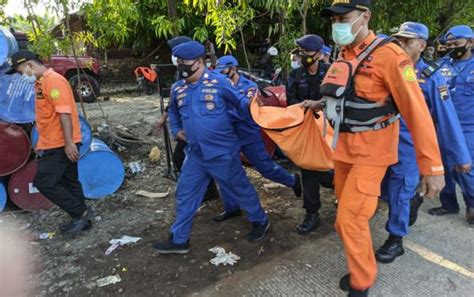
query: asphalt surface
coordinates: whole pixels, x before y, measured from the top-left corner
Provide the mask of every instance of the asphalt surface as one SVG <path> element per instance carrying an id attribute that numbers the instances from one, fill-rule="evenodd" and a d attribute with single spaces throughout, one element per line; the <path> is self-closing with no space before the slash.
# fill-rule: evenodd
<path id="1" fill-rule="evenodd" d="M 369 296 L 474 296 L 474 226 L 469 226 L 464 218 L 465 212 L 464 204 L 459 214 L 436 217 L 427 214 L 428 208 L 439 206 L 439 201 L 426 201 L 420 208 L 419 219 L 404 242 L 405 254 L 390 264 L 379 264 L 379 273 L 377 283 L 369 292 Z M 339 278 L 346 273 L 346 266 L 341 242 L 334 231 L 326 236 L 306 243 L 272 260 L 248 270 L 235 273 L 204 289 L 193 294 L 193 296 L 346 296 L 338 287 Z M 371 221 L 374 249 L 378 248 L 388 236 L 384 227 L 388 212 L 384 206 Z M 458 201 L 463 204 L 462 197 Z"/>

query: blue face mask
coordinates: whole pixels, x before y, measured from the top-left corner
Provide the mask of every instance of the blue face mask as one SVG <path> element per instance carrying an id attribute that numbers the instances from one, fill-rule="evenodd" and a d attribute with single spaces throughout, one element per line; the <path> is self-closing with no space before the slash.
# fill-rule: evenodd
<path id="1" fill-rule="evenodd" d="M 28 64 L 27 67 L 22 75 L 23 79 L 28 83 L 30 84 L 34 84 L 35 83 L 37 79 L 35 75 L 33 74 L 31 75 L 27 74 L 29 69 L 30 71 L 31 69 L 31 68 Z"/>
<path id="2" fill-rule="evenodd" d="M 356 37 L 362 28 L 362 25 L 359 29 L 354 35 L 352 32 L 352 27 L 363 15 L 362 13 L 354 22 L 350 23 L 333 23 L 332 26 L 332 37 L 335 43 L 342 46 L 352 44 L 354 41 Z"/>

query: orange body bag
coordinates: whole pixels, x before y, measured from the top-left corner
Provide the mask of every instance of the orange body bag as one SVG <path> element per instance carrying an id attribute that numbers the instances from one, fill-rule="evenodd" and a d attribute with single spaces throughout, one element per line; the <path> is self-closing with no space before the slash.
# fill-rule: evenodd
<path id="1" fill-rule="evenodd" d="M 328 128 L 326 137 L 323 137 L 322 129 L 323 131 L 324 120 L 322 116 L 317 119 L 312 112 L 308 110 L 303 110 L 299 105 L 293 105 L 285 108 L 270 106 L 259 106 L 257 100 L 253 100 L 250 106 L 251 115 L 254 120 L 264 131 L 280 148 L 287 157 L 299 167 L 309 170 L 326 171 L 334 168 L 333 159 L 333 152 L 330 146 L 332 139 L 333 132 L 331 128 Z"/>

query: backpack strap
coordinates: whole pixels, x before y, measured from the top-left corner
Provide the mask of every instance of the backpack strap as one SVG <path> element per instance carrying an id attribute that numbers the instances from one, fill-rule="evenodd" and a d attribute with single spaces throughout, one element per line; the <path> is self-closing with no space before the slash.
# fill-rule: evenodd
<path id="1" fill-rule="evenodd" d="M 441 66 L 438 63 L 434 62 L 426 62 L 425 60 L 425 62 L 428 66 L 424 69 L 422 70 L 421 74 L 424 78 L 428 78 L 432 76 Z"/>

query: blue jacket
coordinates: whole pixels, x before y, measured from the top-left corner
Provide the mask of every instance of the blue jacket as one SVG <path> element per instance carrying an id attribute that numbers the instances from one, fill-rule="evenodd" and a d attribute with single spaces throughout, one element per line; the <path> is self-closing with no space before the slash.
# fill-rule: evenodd
<path id="1" fill-rule="evenodd" d="M 467 145 L 452 101 L 450 97 L 448 87 L 446 81 L 439 71 L 436 71 L 426 78 L 422 73 L 428 66 L 421 58 L 416 66 L 417 76 L 420 86 L 422 90 L 427 104 L 436 126 L 439 144 L 442 151 L 445 164 L 450 170 L 456 165 L 461 165 L 471 163 L 471 159 Z M 402 118 L 400 127 L 399 156 L 399 162 L 410 163 L 416 163 L 416 157 L 412 139 L 405 123 Z"/>
<path id="2" fill-rule="evenodd" d="M 232 106 L 229 105 L 228 111 L 230 119 L 234 126 L 235 131 L 239 139 L 242 146 L 252 143 L 257 142 L 262 140 L 259 126 L 256 124 L 252 118 L 247 118 L 241 115 L 241 113 Z M 250 100 L 253 98 L 258 90 L 257 84 L 242 75 L 240 75 L 239 81 L 235 86 L 238 90 Z"/>
<path id="3" fill-rule="evenodd" d="M 174 84 L 171 91 L 169 111 L 169 120 L 172 133 L 175 137 L 179 131 L 184 130 L 185 131 L 188 147 L 206 160 L 227 154 L 234 154 L 240 151 L 240 143 L 235 133 L 228 114 L 228 104 L 237 109 L 244 117 L 250 117 L 249 110 L 249 101 L 247 97 L 234 87 L 229 79 L 206 69 L 201 78 L 195 83 L 186 83 L 183 79 Z"/>
<path id="4" fill-rule="evenodd" d="M 469 60 L 463 61 L 455 61 L 452 59 L 448 59 L 441 68 L 441 72 L 448 82 L 449 87 L 453 102 L 457 112 L 458 117 L 464 132 L 474 132 L 474 53 Z"/>

